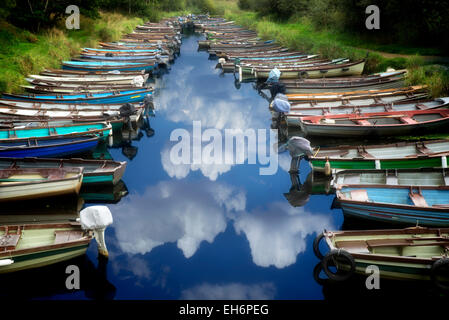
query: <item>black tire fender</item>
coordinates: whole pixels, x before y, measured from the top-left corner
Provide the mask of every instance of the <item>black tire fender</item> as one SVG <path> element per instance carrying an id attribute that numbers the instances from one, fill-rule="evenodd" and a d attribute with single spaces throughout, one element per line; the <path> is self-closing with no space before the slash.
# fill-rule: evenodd
<path id="1" fill-rule="evenodd" d="M 449 270 L 449 258 L 441 258 L 433 263 L 433 264 L 430 271 L 430 277 L 433 283 L 439 288 L 445 291 L 449 291 L 449 284 L 444 284 L 438 281 L 437 277 L 438 273 L 438 271 L 442 268 L 448 268 Z M 449 272 L 448 275 L 449 277 Z"/>
<path id="2" fill-rule="evenodd" d="M 324 256 L 321 252 L 319 248 L 320 243 L 321 241 L 324 237 L 324 232 L 323 232 L 317 236 L 314 240 L 313 245 L 313 251 L 315 255 L 318 259 L 323 260 Z"/>
<path id="3" fill-rule="evenodd" d="M 343 281 L 348 280 L 352 276 L 355 271 L 356 266 L 355 261 L 351 254 L 344 250 L 338 249 L 334 249 L 325 255 L 322 261 L 323 270 L 330 279 L 336 281 Z M 340 260 L 340 263 L 343 259 L 343 263 L 349 265 L 349 270 L 338 270 L 338 266 L 335 260 Z M 330 266 L 335 266 L 338 272 L 334 273 L 329 269 Z"/>

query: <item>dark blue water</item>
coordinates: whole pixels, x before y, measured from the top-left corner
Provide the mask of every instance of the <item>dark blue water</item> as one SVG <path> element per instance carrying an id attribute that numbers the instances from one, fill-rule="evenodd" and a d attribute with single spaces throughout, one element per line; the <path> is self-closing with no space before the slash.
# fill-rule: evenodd
<path id="1" fill-rule="evenodd" d="M 0 287 L 19 283 L 21 290 L 12 290 L 10 296 L 43 299 L 90 299 L 94 298 L 137 299 L 322 299 L 327 295 L 339 296 L 334 287 L 323 287 L 313 279 L 313 270 L 318 261 L 312 250 L 312 242 L 316 235 L 324 229 L 340 229 L 343 222 L 341 209 L 330 210 L 334 196 L 318 192 L 302 199 L 306 204 L 300 208 L 292 206 L 284 194 L 289 192 L 292 184 L 288 172 L 291 160 L 288 153 L 279 154 L 279 168 L 275 175 L 259 175 L 260 164 L 211 165 L 174 165 L 170 160 L 170 134 L 181 127 L 191 133 L 193 121 L 201 121 L 202 129 L 217 128 L 222 132 L 226 129 L 269 129 L 271 124 L 271 117 L 266 100 L 260 96 L 250 83 L 244 83 L 237 90 L 232 74 L 221 75 L 219 69 L 215 69 L 216 61 L 208 59 L 208 52 L 197 52 L 198 35 L 184 36 L 180 55 L 167 73 L 155 80 L 157 115 L 150 120 L 154 135 L 149 137 L 142 131 L 140 140 L 109 151 L 113 159 L 129 162 L 123 179 L 129 194 L 116 197 L 117 204 L 108 204 L 115 221 L 106 231 L 106 241 L 110 254 L 109 261 L 97 261 L 96 243 L 92 242 L 86 256 L 54 266 L 3 276 Z M 69 291 L 65 288 L 65 266 L 75 264 L 81 268 L 81 290 Z M 300 181 L 305 182 L 310 171 L 307 163 L 302 160 L 300 168 Z M 106 191 L 104 196 L 110 196 L 111 191 Z"/>

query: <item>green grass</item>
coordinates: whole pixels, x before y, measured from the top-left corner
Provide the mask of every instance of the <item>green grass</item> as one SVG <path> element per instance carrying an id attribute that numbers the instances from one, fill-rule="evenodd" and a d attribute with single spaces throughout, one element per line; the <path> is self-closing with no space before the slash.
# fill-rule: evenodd
<path id="1" fill-rule="evenodd" d="M 66 60 L 78 53 L 80 48 L 88 46 L 95 46 L 98 41 L 112 41 L 117 40 L 125 33 L 131 32 L 136 25 L 143 23 L 142 18 L 129 17 L 116 13 L 102 13 L 100 19 L 94 20 L 82 17 L 79 30 L 67 30 L 62 26 L 48 30 L 41 34 L 36 35 L 24 30 L 19 29 L 9 24 L 4 21 L 0 21 L 0 42 L 2 45 L 0 48 L 0 67 L 2 71 L 0 74 L 0 92 L 22 92 L 20 85 L 25 84 L 25 75 L 37 73 L 46 68 L 60 68 L 62 60 Z"/>

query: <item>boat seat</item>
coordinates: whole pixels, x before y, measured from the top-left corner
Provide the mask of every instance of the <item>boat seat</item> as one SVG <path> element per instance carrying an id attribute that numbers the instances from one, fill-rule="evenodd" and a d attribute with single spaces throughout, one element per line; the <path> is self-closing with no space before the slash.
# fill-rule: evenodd
<path id="1" fill-rule="evenodd" d="M 420 189 L 418 187 L 418 193 L 414 193 L 412 189 L 410 190 L 409 195 L 410 198 L 415 206 L 424 207 L 428 207 L 428 205 L 425 199 L 422 194 Z"/>
<path id="2" fill-rule="evenodd" d="M 389 185 L 398 185 L 398 177 L 395 175 L 387 175 L 386 180 L 386 184 Z"/>
<path id="3" fill-rule="evenodd" d="M 411 240 L 409 239 L 377 239 L 373 240 L 366 240 L 368 247 L 373 248 L 377 247 L 396 246 L 408 246 L 412 244 Z"/>
<path id="4" fill-rule="evenodd" d="M 348 241 L 342 240 L 344 241 L 336 241 L 335 243 L 335 247 L 347 250 L 348 252 L 361 253 L 369 253 L 367 242 L 363 240 L 354 240 L 356 241 L 346 240 Z"/>
<path id="5" fill-rule="evenodd" d="M 8 235 L 4 235 L 0 236 L 0 251 L 2 251 L 13 250 L 17 245 L 20 238 L 20 234 L 6 234 Z"/>
<path id="6" fill-rule="evenodd" d="M 367 202 L 369 199 L 368 195 L 366 190 L 362 189 L 360 190 L 354 190 L 350 191 L 351 199 L 352 200 L 356 201 Z"/>
<path id="7" fill-rule="evenodd" d="M 400 117 L 400 121 L 405 124 L 416 124 L 417 122 L 417 121 L 409 117 Z"/>
<path id="8" fill-rule="evenodd" d="M 358 154 L 363 158 L 374 159 L 375 157 L 368 152 L 366 151 L 365 147 L 361 146 L 358 146 L 357 149 Z"/>
<path id="9" fill-rule="evenodd" d="M 372 125 L 369 121 L 365 120 L 355 120 L 356 123 L 363 126 L 370 126 Z"/>
<path id="10" fill-rule="evenodd" d="M 64 243 L 70 241 L 74 241 L 79 239 L 83 237 L 83 231 L 69 230 L 57 230 L 59 231 L 55 231 L 55 239 L 54 244 Z"/>

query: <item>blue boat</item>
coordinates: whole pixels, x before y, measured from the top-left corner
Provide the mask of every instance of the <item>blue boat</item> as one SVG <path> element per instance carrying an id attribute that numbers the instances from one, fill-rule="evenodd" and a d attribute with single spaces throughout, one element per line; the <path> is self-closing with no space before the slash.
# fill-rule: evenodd
<path id="1" fill-rule="evenodd" d="M 24 139 L 33 139 L 52 136 L 56 136 L 63 137 L 80 135 L 93 134 L 105 139 L 110 135 L 112 135 L 112 126 L 104 122 L 97 122 L 95 123 L 88 123 L 60 125 L 55 125 L 39 126 L 35 127 L 31 126 L 29 127 L 23 126 L 10 129 L 0 129 L 0 142 L 6 142 L 18 140 L 20 141 Z"/>
<path id="2" fill-rule="evenodd" d="M 435 226 L 449 226 L 449 177 L 445 186 L 402 186 L 398 185 L 380 186 L 371 186 L 367 185 L 355 187 L 341 186 L 337 191 L 337 197 L 343 210 L 344 214 L 357 217 L 386 222 L 400 223 L 410 225 Z"/>
<path id="3" fill-rule="evenodd" d="M 99 137 L 94 135 L 84 135 L 81 136 L 65 138 L 61 137 L 46 137 L 35 139 L 26 139 L 6 141 L 0 142 L 0 157 L 17 157 L 21 158 L 26 157 L 59 157 L 84 153 L 93 150 L 97 145 L 99 141 Z"/>
<path id="4" fill-rule="evenodd" d="M 142 102 L 147 94 L 152 94 L 152 89 L 143 88 L 143 89 L 100 93 L 92 94 L 66 94 L 62 95 L 40 94 L 23 95 L 7 94 L 3 94 L 3 99 L 14 100 L 18 100 L 40 102 L 54 102 L 78 104 L 82 103 L 93 104 L 109 104 L 132 103 Z"/>
<path id="5" fill-rule="evenodd" d="M 148 72 L 152 71 L 157 65 L 156 63 L 146 63 L 124 62 L 114 62 L 94 61 L 90 62 L 86 61 L 63 61 L 63 69 L 68 70 L 84 70 L 107 71 L 115 70 L 124 71 L 139 71 L 144 70 Z"/>

